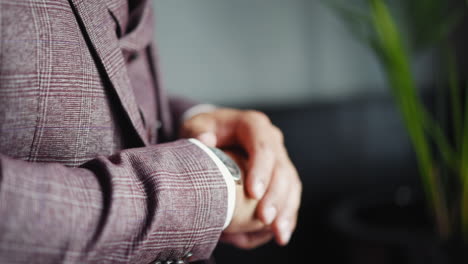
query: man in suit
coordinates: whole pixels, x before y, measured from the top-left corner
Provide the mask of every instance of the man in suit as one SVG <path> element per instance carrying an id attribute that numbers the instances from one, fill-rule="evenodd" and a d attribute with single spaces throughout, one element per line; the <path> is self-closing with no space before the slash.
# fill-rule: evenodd
<path id="1" fill-rule="evenodd" d="M 251 248 L 266 243 L 274 237 L 279 244 L 286 245 L 295 227 L 300 200 L 301 182 L 285 150 L 281 133 L 263 113 L 198 105 L 185 99 L 169 97 L 159 85 L 154 57 L 151 0 L 0 0 L 0 263 L 180 263 L 208 259 L 220 238 L 241 248 Z"/>

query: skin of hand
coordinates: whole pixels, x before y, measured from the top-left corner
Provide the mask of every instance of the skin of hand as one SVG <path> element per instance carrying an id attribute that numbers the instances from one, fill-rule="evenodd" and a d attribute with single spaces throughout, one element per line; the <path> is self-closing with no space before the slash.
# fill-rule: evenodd
<path id="1" fill-rule="evenodd" d="M 247 155 L 246 167 L 247 171 L 244 183 L 245 190 L 249 197 L 259 201 L 256 210 L 256 215 L 273 233 L 278 244 L 283 245 L 287 244 L 296 226 L 302 191 L 302 184 L 296 170 L 289 157 L 285 147 L 282 132 L 274 126 L 266 115 L 260 112 L 251 110 L 239 110 L 227 108 L 221 108 L 211 112 L 198 114 L 185 121 L 182 125 L 180 131 L 181 137 L 198 139 L 206 145 L 223 149 L 234 147 L 243 150 Z M 248 238 L 266 237 L 267 231 L 253 232 Z"/>
<path id="2" fill-rule="evenodd" d="M 256 209 L 258 205 L 258 200 L 248 197 L 243 184 L 236 184 L 236 201 L 233 216 L 229 225 L 223 232 L 221 239 L 223 242 L 232 244 L 240 248 L 247 249 L 251 249 L 264 244 L 273 238 L 273 234 L 270 229 L 261 221 L 256 216 Z M 230 156 L 238 165 L 242 172 L 242 183 L 245 179 L 245 171 L 246 160 L 244 155 L 242 155 L 240 151 L 232 150 L 224 150 L 226 154 Z"/>

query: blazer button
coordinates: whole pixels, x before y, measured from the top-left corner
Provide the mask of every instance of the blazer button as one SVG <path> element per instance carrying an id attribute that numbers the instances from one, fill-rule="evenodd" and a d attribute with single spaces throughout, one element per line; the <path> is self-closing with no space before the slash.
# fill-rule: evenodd
<path id="1" fill-rule="evenodd" d="M 139 57 L 139 54 L 137 52 L 133 52 L 129 55 L 128 60 L 130 62 L 131 62 L 135 60 Z"/>
<path id="2" fill-rule="evenodd" d="M 184 257 L 184 259 L 187 259 L 193 256 L 193 253 L 192 252 L 188 252 Z"/>
<path id="3" fill-rule="evenodd" d="M 157 120 L 156 123 L 156 129 L 160 129 L 162 126 L 162 122 L 159 120 Z"/>
<path id="4" fill-rule="evenodd" d="M 183 260 L 179 260 L 175 263 L 178 264 L 185 264 L 185 261 Z"/>
<path id="5" fill-rule="evenodd" d="M 189 260 L 193 255 L 193 253 L 192 252 L 188 252 L 183 258 L 183 262 L 179 263 L 181 264 L 186 262 L 184 261 L 189 261 Z"/>

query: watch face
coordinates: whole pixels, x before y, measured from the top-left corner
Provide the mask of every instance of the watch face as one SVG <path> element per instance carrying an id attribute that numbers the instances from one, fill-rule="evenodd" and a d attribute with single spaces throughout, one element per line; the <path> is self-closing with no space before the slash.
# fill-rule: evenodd
<path id="1" fill-rule="evenodd" d="M 232 158 L 219 149 L 210 147 L 214 154 L 216 154 L 219 159 L 225 164 L 232 176 L 235 181 L 240 183 L 241 181 L 241 171 L 239 167 Z"/>

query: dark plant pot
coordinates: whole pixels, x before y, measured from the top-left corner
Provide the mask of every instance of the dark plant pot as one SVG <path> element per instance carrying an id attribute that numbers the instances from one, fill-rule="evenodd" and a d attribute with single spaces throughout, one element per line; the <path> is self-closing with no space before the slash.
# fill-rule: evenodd
<path id="1" fill-rule="evenodd" d="M 367 195 L 341 202 L 332 210 L 331 219 L 332 227 L 345 240 L 345 254 L 350 263 L 357 263 L 364 264 L 369 263 L 376 264 L 396 263 L 403 264 L 418 264 L 467 263 L 468 258 L 463 243 L 455 241 L 443 241 L 435 234 L 431 218 L 427 212 L 426 207 L 422 199 L 411 199 L 398 203 L 391 197 L 384 197 L 380 195 Z"/>

